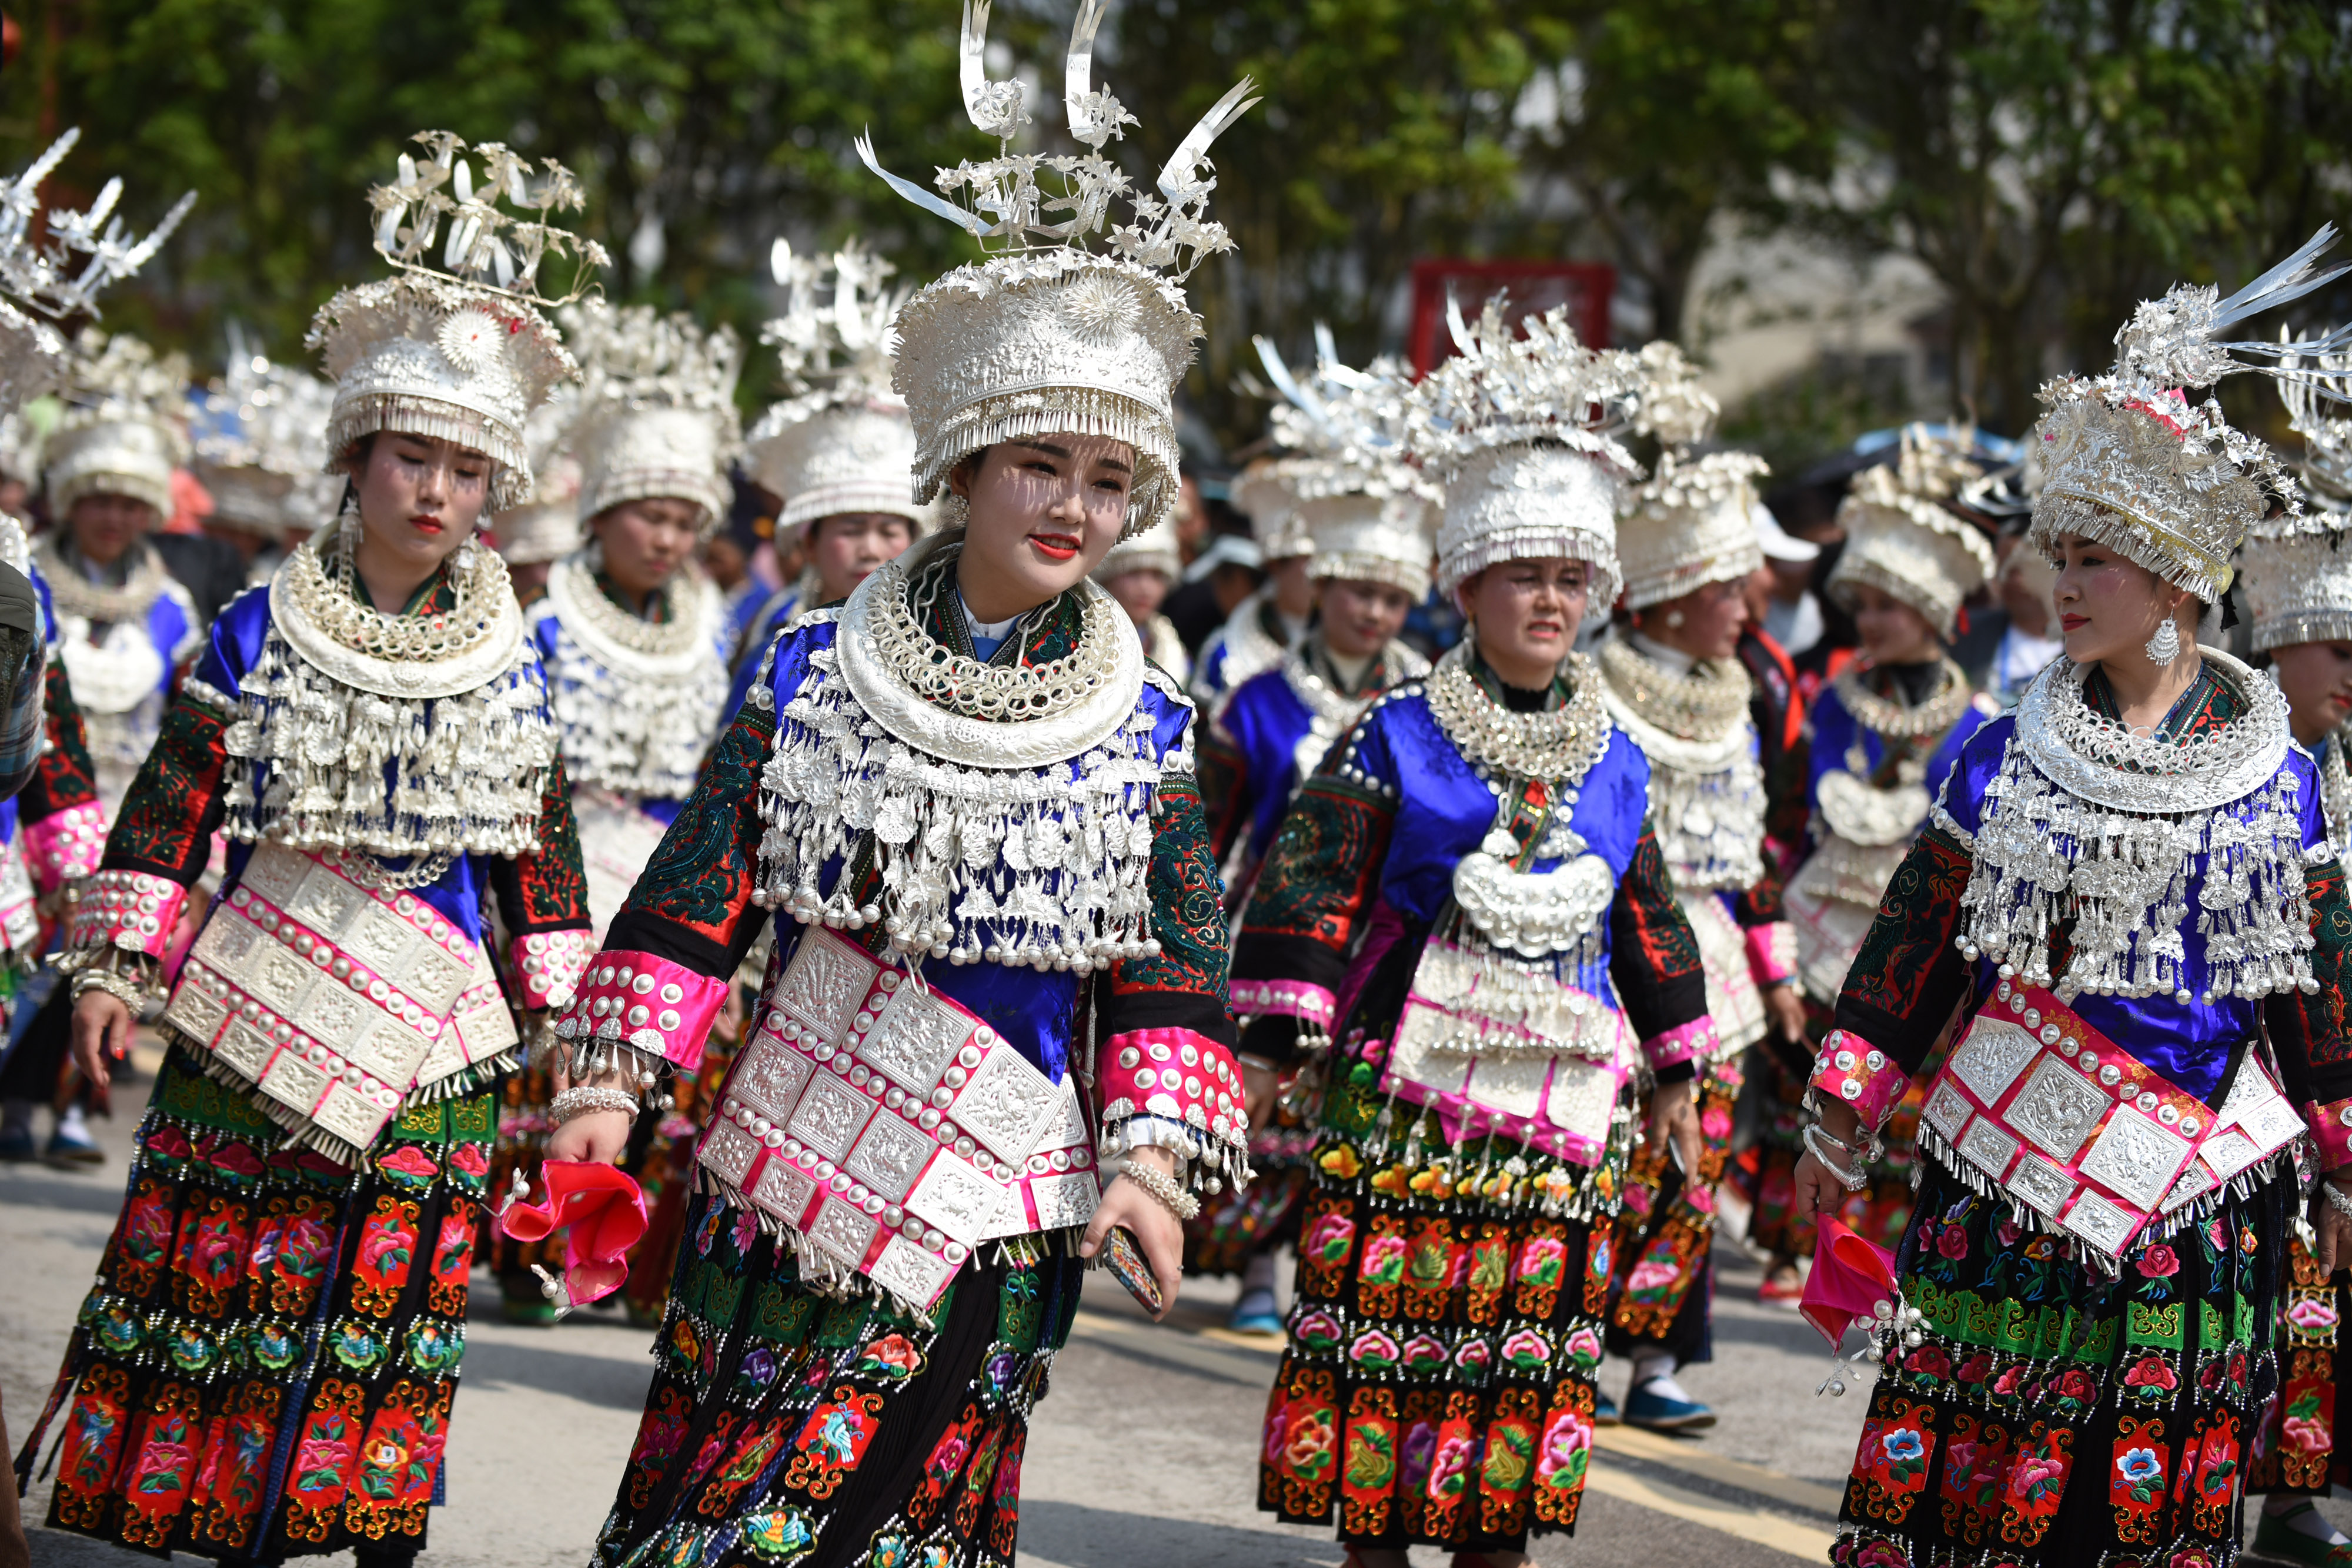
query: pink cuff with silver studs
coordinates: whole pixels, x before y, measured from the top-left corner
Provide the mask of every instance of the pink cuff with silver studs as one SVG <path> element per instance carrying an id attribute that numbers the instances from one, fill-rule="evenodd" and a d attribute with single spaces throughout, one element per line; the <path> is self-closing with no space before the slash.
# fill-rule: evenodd
<path id="1" fill-rule="evenodd" d="M 521 987 L 526 1011 L 564 1008 L 572 998 L 593 956 L 593 934 L 584 928 L 530 933 L 515 938 L 510 945 L 510 956 Z"/>
<path id="2" fill-rule="evenodd" d="M 1231 1011 L 1240 1017 L 1274 1015 L 1289 1016 L 1323 1026 L 1328 1030 L 1334 1021 L 1336 1000 L 1334 993 L 1319 986 L 1282 979 L 1233 979 L 1229 984 Z"/>
<path id="3" fill-rule="evenodd" d="M 1111 1124 L 1137 1114 L 1175 1120 L 1235 1147 L 1246 1146 L 1248 1130 L 1242 1077 L 1226 1047 L 1211 1038 L 1181 1027 L 1124 1031 L 1103 1043 L 1099 1073 L 1105 1102 L 1103 1120 Z"/>
<path id="4" fill-rule="evenodd" d="M 1839 1099 L 1853 1108 L 1864 1127 L 1876 1130 L 1907 1090 L 1911 1080 L 1882 1051 L 1851 1031 L 1832 1030 L 1823 1044 L 1809 1085 L 1827 1098 Z"/>
<path id="5" fill-rule="evenodd" d="M 727 998 L 727 982 L 698 974 L 670 960 L 639 951 L 606 950 L 596 956 L 553 1030 L 558 1038 L 569 1040 L 596 1040 L 626 1046 L 661 1058 L 687 1073 L 698 1069 L 708 1030 Z"/>
<path id="6" fill-rule="evenodd" d="M 1698 1019 L 1649 1038 L 1641 1043 L 1644 1056 L 1654 1071 L 1710 1056 L 1717 1042 L 1717 1036 L 1710 1016 L 1703 1015 Z"/>
<path id="7" fill-rule="evenodd" d="M 38 891 L 47 895 L 65 882 L 86 878 L 95 873 L 104 852 L 107 831 L 104 805 L 92 801 L 63 809 L 23 827 L 22 839 L 27 868 Z"/>
<path id="8" fill-rule="evenodd" d="M 1797 936 L 1792 922 L 1778 921 L 1746 928 L 1744 935 L 1752 978 L 1761 987 L 1789 981 L 1797 972 Z"/>
<path id="9" fill-rule="evenodd" d="M 162 957 L 168 947 L 186 896 L 185 889 L 170 879 L 145 873 L 118 869 L 97 872 L 90 879 L 75 914 L 68 952 L 93 954 L 110 946 L 127 951 Z"/>
<path id="10" fill-rule="evenodd" d="M 2352 1099 L 2342 1099 L 2324 1104 L 2306 1103 L 2304 1108 L 2304 1118 L 2315 1144 L 2320 1166 L 2323 1170 L 2332 1171 L 2352 1162 Z"/>

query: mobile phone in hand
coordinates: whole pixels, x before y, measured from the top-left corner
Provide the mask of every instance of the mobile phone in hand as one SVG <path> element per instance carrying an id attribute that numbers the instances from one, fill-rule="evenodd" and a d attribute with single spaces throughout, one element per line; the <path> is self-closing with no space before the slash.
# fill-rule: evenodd
<path id="1" fill-rule="evenodd" d="M 1167 1310 L 1167 1298 L 1132 1231 L 1124 1226 L 1112 1226 L 1105 1235 L 1097 1258 L 1155 1320 Z"/>

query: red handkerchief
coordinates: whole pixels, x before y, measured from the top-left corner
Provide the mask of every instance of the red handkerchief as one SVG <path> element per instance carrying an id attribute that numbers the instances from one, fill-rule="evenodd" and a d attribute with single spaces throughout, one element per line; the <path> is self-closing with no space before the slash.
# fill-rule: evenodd
<path id="1" fill-rule="evenodd" d="M 620 1287 L 627 1277 L 626 1251 L 645 1234 L 648 1221 L 643 1192 L 634 1178 L 612 1166 L 597 1162 L 547 1161 L 544 1166 L 537 1202 L 512 1201 L 499 1214 L 499 1227 L 509 1239 L 527 1243 L 542 1240 L 559 1228 L 566 1229 L 564 1288 L 571 1305 L 585 1304 L 603 1298 Z"/>
<path id="2" fill-rule="evenodd" d="M 1801 1299 L 1800 1312 L 1825 1336 L 1834 1352 L 1848 1326 L 1857 1319 L 1871 1319 L 1878 1302 L 1893 1301 L 1896 1294 L 1892 1254 L 1862 1238 L 1838 1219 L 1824 1216 L 1818 1222 L 1815 1257 Z"/>

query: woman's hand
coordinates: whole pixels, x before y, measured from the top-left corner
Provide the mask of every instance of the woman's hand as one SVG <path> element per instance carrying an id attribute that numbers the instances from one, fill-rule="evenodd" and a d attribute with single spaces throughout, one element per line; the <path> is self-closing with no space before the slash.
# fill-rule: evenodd
<path id="1" fill-rule="evenodd" d="M 1797 1164 L 1792 1179 L 1793 1218 L 1800 1223 L 1806 1219 L 1834 1216 L 1843 1205 L 1848 1190 L 1809 1146 Z M 1828 1105 L 1822 1113 L 1822 1128 L 1828 1135 L 1852 1146 L 1862 1143 L 1859 1117 L 1850 1106 L 1838 1103 Z"/>
<path id="2" fill-rule="evenodd" d="M 133 1022 L 125 1001 L 102 988 L 91 988 L 74 1002 L 71 1025 L 71 1052 L 75 1066 L 94 1087 L 101 1092 L 110 1085 L 110 1063 L 127 1053 Z"/>
<path id="3" fill-rule="evenodd" d="M 596 1110 L 576 1115 L 551 1133 L 544 1148 L 544 1158 L 551 1161 L 586 1161 L 615 1165 L 625 1149 L 635 1119 L 628 1113 L 616 1110 Z"/>
<path id="4" fill-rule="evenodd" d="M 1779 1037 L 1801 1044 L 1807 1040 L 1805 1010 L 1797 987 L 1792 981 L 1785 981 L 1764 988 L 1762 994 L 1769 1023 Z"/>
<path id="5" fill-rule="evenodd" d="M 2352 1263 L 2352 1218 L 2348 1218 L 2322 1194 L 2315 1194 L 2316 1248 L 2316 1259 L 2324 1279 L 2332 1278 L 2338 1269 Z M 2335 1185 L 2341 1193 L 2352 1194 L 2352 1167 L 2347 1166 L 2321 1178 Z"/>
<path id="6" fill-rule="evenodd" d="M 1162 1320 L 1176 1301 L 1181 1279 L 1182 1225 L 1169 1208 L 1131 1180 L 1115 1179 L 1106 1190 L 1078 1249 L 1080 1258 L 1092 1260 L 1112 1226 L 1124 1226 L 1132 1232 L 1163 1293 Z M 1177 1158 L 1171 1150 L 1148 1145 L 1130 1152 L 1129 1162 L 1145 1164 L 1173 1178 Z"/>
<path id="7" fill-rule="evenodd" d="M 1694 1102 L 1694 1078 L 1657 1086 L 1654 1092 L 1650 1136 L 1654 1141 L 1669 1142 L 1678 1155 L 1686 1179 L 1694 1177 L 1699 1167 L 1702 1147 L 1701 1135 Z"/>
<path id="8" fill-rule="evenodd" d="M 1271 1124 L 1279 1084 L 1279 1072 L 1268 1062 L 1244 1055 L 1238 1059 L 1244 1080 L 1246 1115 L 1250 1131 L 1261 1131 Z"/>

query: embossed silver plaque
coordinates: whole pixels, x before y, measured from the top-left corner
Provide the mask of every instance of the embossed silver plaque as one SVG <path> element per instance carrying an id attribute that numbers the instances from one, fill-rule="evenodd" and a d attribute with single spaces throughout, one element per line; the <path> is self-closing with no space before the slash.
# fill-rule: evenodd
<path id="1" fill-rule="evenodd" d="M 2006 1120 L 2011 1127 L 2060 1161 L 2071 1160 L 2113 1100 L 2060 1057 L 2050 1056 L 2033 1070 L 2007 1112 Z"/>
<path id="2" fill-rule="evenodd" d="M 1979 1015 L 1951 1060 L 1951 1071 L 1986 1105 L 1993 1105 L 2042 1048 L 2038 1040 L 2021 1026 L 1987 1015 Z"/>
<path id="3" fill-rule="evenodd" d="M 2063 1222 L 2063 1227 L 2113 1257 L 2127 1240 L 2143 1216 L 2117 1207 L 2098 1193 L 2085 1189 Z"/>
<path id="4" fill-rule="evenodd" d="M 2055 1219 L 2078 1184 L 2065 1172 L 2041 1155 L 2027 1152 L 2004 1185 L 2008 1193 L 2023 1199 L 2046 1217 Z"/>
<path id="5" fill-rule="evenodd" d="M 1948 1139 L 1957 1142 L 1960 1129 L 1973 1110 L 1967 1098 L 1953 1083 L 1939 1080 L 1923 1112 L 1924 1118 Z"/>
<path id="6" fill-rule="evenodd" d="M 828 1073 L 817 1076 L 804 1092 L 787 1126 L 789 1134 L 836 1161 L 845 1156 L 857 1134 L 876 1109 L 875 1103 L 861 1091 Z"/>
<path id="7" fill-rule="evenodd" d="M 2082 1174 L 2108 1188 L 2139 1209 L 2152 1209 L 2171 1184 L 2192 1150 L 2189 1143 L 2133 1107 L 2118 1107 L 2081 1164 Z"/>
<path id="8" fill-rule="evenodd" d="M 1997 1181 L 2004 1176 L 2008 1166 L 2018 1151 L 2018 1140 L 2005 1132 L 1988 1118 L 1979 1117 L 1969 1128 L 1957 1145 L 1963 1155 Z"/>
<path id="9" fill-rule="evenodd" d="M 936 1145 L 919 1131 L 895 1116 L 884 1115 L 875 1118 L 843 1165 L 851 1176 L 895 1203 L 904 1200 Z"/>

